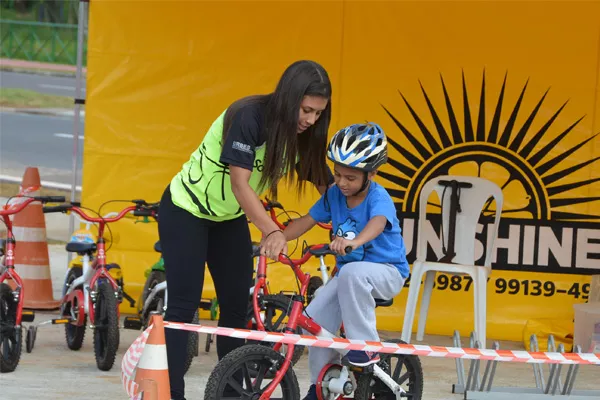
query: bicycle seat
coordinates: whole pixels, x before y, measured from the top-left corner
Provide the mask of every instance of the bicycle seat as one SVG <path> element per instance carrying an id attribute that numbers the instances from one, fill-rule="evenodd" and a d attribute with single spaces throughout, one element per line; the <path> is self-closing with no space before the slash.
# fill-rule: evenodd
<path id="1" fill-rule="evenodd" d="M 320 248 L 308 248 L 308 251 L 313 255 L 317 257 L 319 257 L 327 255 L 336 255 L 330 249 L 328 245 L 326 245 Z"/>
<path id="2" fill-rule="evenodd" d="M 66 244 L 66 251 L 81 254 L 91 253 L 95 252 L 97 248 L 95 243 L 70 242 Z"/>
<path id="3" fill-rule="evenodd" d="M 260 243 L 254 242 L 252 242 L 252 257 L 259 257 L 260 255 Z"/>
<path id="4" fill-rule="evenodd" d="M 160 245 L 160 240 L 158 241 L 154 244 L 154 250 L 157 252 L 162 253 L 161 244 Z"/>
<path id="5" fill-rule="evenodd" d="M 388 307 L 392 305 L 393 303 L 393 298 L 388 300 L 380 299 L 375 298 L 376 307 Z"/>

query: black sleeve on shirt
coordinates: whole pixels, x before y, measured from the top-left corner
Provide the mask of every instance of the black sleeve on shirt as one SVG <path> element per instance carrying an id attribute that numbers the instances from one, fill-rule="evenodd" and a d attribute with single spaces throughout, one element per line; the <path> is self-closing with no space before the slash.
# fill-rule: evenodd
<path id="1" fill-rule="evenodd" d="M 260 116 L 253 107 L 244 107 L 237 112 L 232 121 L 231 127 L 225 141 L 220 158 L 220 162 L 227 165 L 232 165 L 244 168 L 252 171 L 254 166 L 255 148 L 263 144 L 260 141 L 260 133 L 261 125 Z"/>
<path id="2" fill-rule="evenodd" d="M 328 165 L 326 165 L 327 177 L 327 186 L 331 185 L 334 181 L 334 177 Z M 315 185 L 319 184 L 318 183 L 316 179 L 312 176 L 309 176 L 307 180 Z M 300 172 L 300 162 L 296 163 L 296 171 L 299 176 Z"/>

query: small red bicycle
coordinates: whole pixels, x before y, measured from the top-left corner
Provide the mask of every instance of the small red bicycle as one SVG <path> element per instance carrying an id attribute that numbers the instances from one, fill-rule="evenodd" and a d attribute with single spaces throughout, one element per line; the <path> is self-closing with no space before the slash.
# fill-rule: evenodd
<path id="1" fill-rule="evenodd" d="M 119 272 L 120 268 L 117 264 L 107 264 L 104 231 L 107 224 L 118 221 L 127 215 L 148 206 L 145 200 L 131 200 L 135 205 L 127 207 L 112 217 L 91 216 L 85 213 L 83 208 L 74 204 L 65 204 L 44 208 L 44 213 L 61 212 L 74 212 L 89 223 L 98 223 L 98 233 L 96 243 L 88 237 L 78 239 L 74 237 L 66 246 L 66 251 L 77 253 L 83 257 L 83 267 L 71 267 L 65 279 L 60 309 L 60 318 L 43 322 L 36 326 L 30 326 L 27 335 L 27 351 L 31 352 L 34 346 L 38 326 L 49 324 L 64 324 L 67 346 L 72 350 L 79 350 L 83 343 L 88 315 L 93 332 L 94 352 L 97 366 L 100 370 L 107 371 L 111 369 L 114 363 L 120 340 L 119 325 L 120 312 L 119 306 L 125 296 L 134 305 L 135 301 L 124 293 L 122 280 L 112 276 L 110 271 Z"/>
<path id="2" fill-rule="evenodd" d="M 285 400 L 296 400 L 300 398 L 298 382 L 292 366 L 296 346 L 292 344 L 286 345 L 285 354 L 281 354 L 283 343 L 266 343 L 263 345 L 247 344 L 232 351 L 219 362 L 210 375 L 205 391 L 205 400 L 215 400 L 224 398 L 226 394 L 230 395 L 231 389 L 237 393 L 232 398 L 264 400 L 272 398 L 279 398 Z M 423 388 L 423 372 L 418 356 L 395 354 L 381 354 L 380 363 L 366 367 L 356 367 L 347 363 L 326 365 L 320 373 L 317 384 L 317 396 L 319 400 L 338 400 L 354 394 L 353 398 L 357 400 L 411 398 L 416 400 L 421 399 Z M 305 248 L 301 259 L 293 260 L 284 255 L 280 255 L 279 262 L 290 266 L 301 285 L 300 294 L 292 297 L 292 306 L 288 316 L 286 332 L 298 332 L 298 329 L 303 329 L 316 336 L 329 337 L 338 337 L 320 326 L 311 318 L 303 314 L 304 301 L 311 275 L 303 272 L 300 267 L 313 256 L 321 258 L 327 255 L 335 255 L 326 244 L 310 246 Z M 255 292 L 265 284 L 263 276 L 266 276 L 266 258 L 261 257 L 258 268 Z M 253 300 L 256 317 L 260 331 L 260 325 L 258 296 L 254 296 Z M 387 306 L 392 304 L 391 300 L 374 299 L 378 306 Z M 400 340 L 388 340 L 388 342 L 405 343 Z M 335 349 L 343 355 L 348 351 Z M 352 248 L 347 248 L 345 252 L 350 252 Z"/>
<path id="3" fill-rule="evenodd" d="M 4 262 L 0 266 L 0 373 L 13 372 L 18 366 L 22 350 L 22 322 L 33 322 L 35 315 L 33 311 L 24 311 L 23 306 L 25 295 L 25 288 L 21 278 L 14 268 L 16 241 L 13 232 L 13 226 L 9 216 L 19 213 L 32 202 L 46 203 L 51 202 L 65 202 L 65 196 L 38 196 L 32 197 L 20 195 L 12 197 L 23 199 L 18 203 L 0 207 L 0 215 L 7 228 L 7 240 L 0 240 L 0 258 L 4 258 Z M 14 289 L 4 281 L 11 280 L 14 284 Z"/>

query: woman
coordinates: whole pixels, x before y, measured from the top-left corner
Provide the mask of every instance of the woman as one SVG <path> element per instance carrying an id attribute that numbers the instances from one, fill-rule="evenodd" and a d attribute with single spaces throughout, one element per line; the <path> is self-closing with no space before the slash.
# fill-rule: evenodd
<path id="1" fill-rule="evenodd" d="M 251 240 L 247 217 L 263 234 L 262 253 L 275 260 L 280 252 L 287 253 L 287 243 L 283 233 L 265 212 L 258 195 L 267 189 L 274 195 L 279 180 L 284 176 L 292 183 L 297 172 L 296 184 L 298 192 L 302 192 L 305 181 L 310 181 L 323 193 L 333 178 L 325 160 L 328 130 L 331 114 L 331 86 L 328 75 L 323 67 L 312 61 L 297 61 L 286 69 L 273 93 L 247 97 L 236 101 L 215 120 L 200 145 L 166 189 L 161 199 L 159 233 L 166 270 L 168 289 L 168 306 L 165 317 L 166 321 L 191 322 L 201 298 L 206 262 L 213 279 L 220 308 L 219 327 L 245 328 L 249 289 L 252 284 L 253 265 L 251 255 Z M 187 348 L 187 331 L 167 329 L 166 334 L 171 396 L 175 400 L 184 399 L 184 364 Z M 217 351 L 219 359 L 242 344 L 243 340 L 220 336 L 217 340 Z"/>

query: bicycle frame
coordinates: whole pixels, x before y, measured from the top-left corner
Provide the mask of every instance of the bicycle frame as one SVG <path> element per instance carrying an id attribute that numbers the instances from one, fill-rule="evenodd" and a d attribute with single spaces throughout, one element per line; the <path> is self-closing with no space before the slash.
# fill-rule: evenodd
<path id="1" fill-rule="evenodd" d="M 310 274 L 302 271 L 300 267 L 312 257 L 316 257 L 310 250 L 321 250 L 328 245 L 321 244 L 308 247 L 302 258 L 293 260 L 280 254 L 279 262 L 290 266 L 301 284 L 300 295 L 292 297 L 293 303 L 285 331 L 293 334 L 298 326 L 315 336 L 331 338 L 339 337 L 323 328 L 311 318 L 303 314 L 304 303 L 303 299 L 307 292 Z M 276 373 L 272 381 L 261 395 L 260 400 L 270 399 L 270 397 L 283 378 L 288 369 L 292 367 L 292 357 L 295 345 L 287 343 L 287 350 L 283 365 Z M 350 377 L 355 388 L 356 384 L 354 375 L 350 373 L 347 366 L 343 366 L 340 377 L 332 379 L 329 384 L 329 389 L 340 395 L 344 394 L 344 385 Z M 373 364 L 373 374 L 391 389 L 398 396 L 405 391 L 388 375 L 378 365 Z M 258 279 L 255 288 L 255 294 L 260 284 L 265 284 L 266 270 L 266 257 L 261 256 L 258 267 Z M 257 325 L 263 330 L 262 322 L 259 317 L 257 295 L 253 294 L 253 304 Z M 281 348 L 282 343 L 276 343 L 273 348 L 276 352 Z M 334 349 L 344 356 L 349 350 L 341 349 Z M 320 255 L 321 262 L 323 262 L 324 255 Z"/>
<path id="2" fill-rule="evenodd" d="M 105 227 L 107 223 L 115 222 L 121 219 L 128 213 L 136 210 L 136 206 L 130 206 L 125 208 L 114 217 L 106 218 L 98 218 L 90 217 L 77 206 L 70 205 L 68 206 L 57 206 L 76 213 L 85 220 L 92 223 L 98 223 L 98 235 L 95 261 L 90 263 L 90 255 L 86 253 L 83 257 L 83 271 L 82 275 L 74 280 L 69 287 L 62 299 L 62 304 L 68 304 L 76 297 L 78 297 L 79 311 L 78 316 L 77 325 L 83 324 L 84 314 L 89 315 L 91 324 L 95 323 L 94 307 L 90 307 L 90 303 L 95 301 L 96 292 L 92 290 L 99 279 L 106 279 L 110 284 L 115 292 L 118 292 L 119 286 L 106 267 L 106 258 L 105 241 L 103 237 Z M 76 291 L 82 285 L 83 292 Z M 120 316 L 120 311 L 117 307 L 117 316 Z"/>

